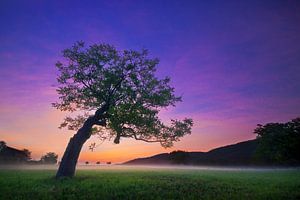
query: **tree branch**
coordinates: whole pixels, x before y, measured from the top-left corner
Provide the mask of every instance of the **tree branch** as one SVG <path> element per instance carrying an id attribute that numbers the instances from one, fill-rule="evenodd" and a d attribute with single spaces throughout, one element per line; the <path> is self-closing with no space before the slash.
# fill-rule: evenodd
<path id="1" fill-rule="evenodd" d="M 113 95 L 117 88 L 118 90 L 119 88 L 121 85 L 121 84 L 125 78 L 127 76 L 125 75 L 124 74 L 115 86 L 109 93 L 107 102 L 110 103 L 112 95 Z"/>
<path id="2" fill-rule="evenodd" d="M 149 143 L 154 143 L 161 142 L 159 143 L 164 142 L 166 141 L 161 140 L 148 140 L 140 138 L 136 138 L 135 136 L 135 140 L 138 140 L 143 141 Z"/>
<path id="3" fill-rule="evenodd" d="M 138 140 L 150 143 L 164 142 L 167 142 L 163 140 L 149 140 L 141 138 L 138 138 L 134 133 L 133 135 L 135 140 Z"/>
<path id="4" fill-rule="evenodd" d="M 107 103 L 105 103 L 102 107 L 97 110 L 96 109 L 95 115 L 94 115 L 97 120 L 99 120 L 105 117 L 105 114 L 104 114 L 109 108 L 109 104 Z"/>
<path id="5" fill-rule="evenodd" d="M 150 143 L 165 142 L 164 140 L 149 140 L 142 138 L 138 138 L 135 131 L 131 128 L 125 127 L 123 127 L 123 129 L 131 132 L 133 134 L 129 135 L 119 135 L 122 137 L 130 137 L 136 139 L 134 140 L 138 140 Z"/>

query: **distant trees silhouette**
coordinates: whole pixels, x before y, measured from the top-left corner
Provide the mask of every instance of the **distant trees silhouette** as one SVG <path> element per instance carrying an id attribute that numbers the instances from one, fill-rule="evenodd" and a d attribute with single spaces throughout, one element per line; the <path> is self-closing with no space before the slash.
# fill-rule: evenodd
<path id="1" fill-rule="evenodd" d="M 22 163 L 23 164 L 31 160 L 31 152 L 27 149 L 20 150 L 7 146 L 5 142 L 4 141 L 0 141 L 0 164 L 18 164 Z"/>
<path id="2" fill-rule="evenodd" d="M 174 151 L 170 153 L 170 158 L 172 162 L 172 163 L 177 164 L 186 164 L 189 158 L 189 153 L 184 151 L 178 150 L 176 151 Z"/>
<path id="3" fill-rule="evenodd" d="M 262 161 L 267 163 L 282 164 L 300 164 L 300 118 L 297 118 L 285 123 L 268 123 L 264 125 L 258 124 L 256 129 L 254 131 L 255 134 L 257 134 L 257 138 L 259 143 L 257 149 L 257 158 Z"/>
<path id="4" fill-rule="evenodd" d="M 41 163 L 46 164 L 55 164 L 57 163 L 58 155 L 56 153 L 52 152 L 49 152 L 47 153 L 41 157 Z"/>
<path id="5" fill-rule="evenodd" d="M 27 150 L 29 149 L 24 149 L 22 150 L 24 153 L 26 158 L 26 162 L 27 161 L 31 160 L 31 151 Z"/>
<path id="6" fill-rule="evenodd" d="M 31 155 L 31 151 L 30 151 L 27 149 L 20 150 L 7 146 L 5 142 L 4 141 L 0 141 L 0 164 L 56 164 L 57 162 L 58 155 L 57 154 L 53 152 L 49 152 L 42 156 L 40 160 L 32 160 Z"/>
<path id="7" fill-rule="evenodd" d="M 0 141 L 0 151 L 6 147 L 6 142 L 2 141 Z"/>

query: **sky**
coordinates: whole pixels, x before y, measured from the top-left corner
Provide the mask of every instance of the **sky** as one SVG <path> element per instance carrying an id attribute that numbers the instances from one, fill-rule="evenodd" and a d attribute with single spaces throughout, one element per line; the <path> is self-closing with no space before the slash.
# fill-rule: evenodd
<path id="1" fill-rule="evenodd" d="M 191 135 L 185 137 L 169 149 L 162 148 L 159 144 L 147 143 L 124 139 L 117 145 L 110 141 L 103 142 L 92 152 L 88 150 L 88 145 L 93 142 L 97 142 L 97 138 L 92 138 L 84 145 L 79 161 L 123 162 L 138 157 L 150 156 L 158 153 L 169 152 L 178 149 L 188 151 L 207 151 L 213 148 L 255 138 L 253 131 L 257 124 L 272 122 L 284 122 L 300 116 L 300 2 L 296 0 L 218 1 L 167 0 L 157 1 L 35 1 L 2 0 L 0 6 L 0 140 L 4 140 L 10 146 L 30 149 L 33 159 L 38 159 L 47 152 L 54 151 L 61 157 L 68 142 L 74 132 L 57 128 L 67 114 L 51 108 L 51 103 L 57 101 L 58 96 L 55 90 L 57 73 L 54 63 L 62 59 L 62 50 L 71 46 L 77 41 L 84 41 L 88 45 L 104 42 L 114 45 L 118 50 L 147 48 L 152 56 L 160 59 L 157 76 L 170 76 L 176 93 L 183 96 L 183 101 L 172 107 L 162 111 L 160 115 L 164 122 L 174 118 L 192 117 L 195 123 Z"/>

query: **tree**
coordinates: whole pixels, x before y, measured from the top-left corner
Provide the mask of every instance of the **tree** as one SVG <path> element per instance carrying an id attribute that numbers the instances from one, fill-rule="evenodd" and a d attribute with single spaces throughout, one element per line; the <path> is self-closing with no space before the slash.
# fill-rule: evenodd
<path id="1" fill-rule="evenodd" d="M 268 163 L 281 164 L 299 164 L 300 162 L 300 118 L 296 118 L 286 123 L 268 123 L 264 125 L 258 124 L 258 125 L 254 132 L 257 136 L 258 141 L 257 156 L 260 160 Z"/>
<path id="2" fill-rule="evenodd" d="M 66 127 L 77 132 L 70 140 L 63 156 L 62 161 L 57 172 L 56 177 L 70 177 L 74 176 L 76 164 L 83 144 L 93 135 L 97 135 L 102 140 L 109 139 L 113 139 L 114 143 L 118 144 L 122 138 L 131 138 L 142 141 L 149 142 L 158 142 L 164 147 L 170 147 L 183 136 L 191 133 L 191 128 L 193 124 L 192 119 L 176 120 L 172 120 L 170 125 L 166 125 L 159 119 L 158 114 L 161 109 L 170 106 L 175 106 L 175 103 L 181 101 L 181 97 L 175 96 L 174 92 L 174 88 L 170 86 L 170 77 L 160 79 L 155 76 L 156 67 L 159 63 L 158 59 L 149 58 L 147 50 L 137 51 L 130 50 L 118 51 L 112 46 L 108 44 L 96 44 L 86 48 L 83 42 L 78 42 L 70 48 L 63 51 L 64 62 L 57 62 L 56 66 L 59 72 L 57 80 L 59 85 L 57 91 L 59 95 L 59 102 L 53 103 L 54 107 L 62 111 L 68 111 L 73 114 L 66 117 L 60 128 Z"/>
<path id="3" fill-rule="evenodd" d="M 0 151 L 5 148 L 6 148 L 6 142 L 2 141 L 0 141 Z"/>
<path id="4" fill-rule="evenodd" d="M 25 161 L 27 161 L 31 160 L 31 153 L 28 149 L 24 149 L 22 150 L 25 156 Z"/>
<path id="5" fill-rule="evenodd" d="M 58 155 L 56 153 L 52 152 L 49 152 L 47 153 L 41 157 L 41 162 L 45 164 L 55 164 L 57 163 Z"/>
<path id="6" fill-rule="evenodd" d="M 31 160 L 31 152 L 27 149 L 20 150 L 7 146 L 7 145 L 4 141 L 0 141 L 0 162 L 9 163 L 25 163 Z"/>
<path id="7" fill-rule="evenodd" d="M 188 160 L 189 156 L 189 153 L 184 151 L 178 150 L 177 151 L 173 151 L 170 153 L 170 157 L 171 161 L 175 164 L 186 164 Z"/>

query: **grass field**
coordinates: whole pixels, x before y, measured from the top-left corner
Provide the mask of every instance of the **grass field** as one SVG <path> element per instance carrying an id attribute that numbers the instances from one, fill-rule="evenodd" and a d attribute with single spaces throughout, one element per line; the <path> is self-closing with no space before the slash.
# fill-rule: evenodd
<path id="1" fill-rule="evenodd" d="M 132 168 L 123 168 L 114 169 L 107 168 L 95 170 L 78 170 L 76 177 L 72 179 L 54 180 L 55 170 L 6 170 L 4 169 L 0 170 L 0 199 L 105 199 L 286 199 L 300 199 L 300 170 L 227 170 L 179 169 L 165 169 L 139 168 L 138 169 Z"/>

